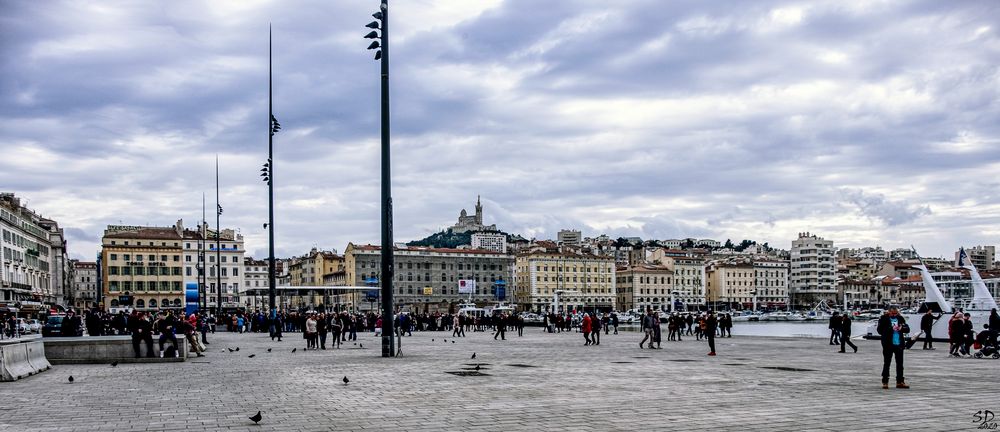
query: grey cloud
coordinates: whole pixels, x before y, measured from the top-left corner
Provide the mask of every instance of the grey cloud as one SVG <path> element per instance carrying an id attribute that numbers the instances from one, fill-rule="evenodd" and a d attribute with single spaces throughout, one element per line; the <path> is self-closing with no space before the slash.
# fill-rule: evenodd
<path id="1" fill-rule="evenodd" d="M 880 221 L 891 227 L 909 223 L 922 216 L 928 215 L 932 213 L 929 205 L 910 204 L 903 200 L 892 200 L 879 193 L 866 193 L 861 190 L 844 190 L 843 193 L 846 200 L 855 206 L 860 214 L 870 219 Z"/>
<path id="2" fill-rule="evenodd" d="M 796 231 L 824 230 L 827 237 L 873 242 L 936 238 L 927 244 L 979 243 L 1000 198 L 986 182 L 953 180 L 991 177 L 1000 154 L 996 79 L 1000 74 L 994 4 L 923 2 L 877 5 L 861 13 L 842 2 L 569 1 L 539 5 L 529 0 L 508 0 L 481 14 L 452 22 L 416 21 L 406 14 L 424 12 L 403 4 L 394 15 L 406 37 L 392 41 L 393 187 L 397 241 L 419 238 L 448 225 L 482 193 L 490 222 L 527 236 L 554 237 L 559 228 L 578 228 L 589 234 L 750 238 L 785 246 Z M 8 120 L 0 133 L 2 185 L 30 198 L 45 214 L 96 236 L 107 222 L 170 224 L 182 216 L 188 224 L 200 218 L 202 191 L 214 206 L 214 154 L 221 157 L 223 225 L 241 226 L 253 254 L 266 253 L 266 189 L 256 175 L 266 155 L 266 25 L 273 22 L 275 41 L 275 112 L 285 129 L 275 137 L 278 255 L 300 254 L 313 245 L 342 249 L 349 242 L 378 242 L 379 101 L 377 68 L 363 38 L 371 4 L 309 1 L 292 6 L 183 1 L 155 7 L 124 3 L 99 13 L 83 2 L 23 2 L 4 5 L 0 46 L 0 113 Z M 767 33 L 754 28 L 778 7 L 802 7 L 803 21 Z M 945 211 L 957 198 L 975 201 L 976 217 L 963 217 L 964 228 L 942 228 Z M 77 212 L 64 196 L 107 203 L 99 211 Z M 70 248 L 96 250 L 94 239 L 77 236 Z M 946 145 L 971 136 L 983 145 Z M 879 226 L 844 217 L 856 211 Z M 699 19 L 704 30 L 685 32 L 685 26 Z M 920 183 L 920 194 L 903 186 Z"/>

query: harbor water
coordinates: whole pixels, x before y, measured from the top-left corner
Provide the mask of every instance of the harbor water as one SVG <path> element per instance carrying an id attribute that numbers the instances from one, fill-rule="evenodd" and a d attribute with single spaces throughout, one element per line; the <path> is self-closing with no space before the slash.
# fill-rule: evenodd
<path id="1" fill-rule="evenodd" d="M 790 322 L 733 322 L 732 333 L 735 336 L 795 337 L 814 338 L 828 338 L 831 334 L 826 320 L 822 321 Z M 865 336 L 868 325 L 867 321 L 855 320 L 852 325 L 852 337 Z M 639 325 L 620 325 L 619 330 L 639 332 Z M 662 325 L 663 337 L 666 337 L 666 325 Z"/>
<path id="2" fill-rule="evenodd" d="M 806 322 L 733 322 L 732 335 L 755 336 L 794 337 L 827 338 L 831 335 L 827 321 L 810 321 Z M 852 325 L 852 337 L 865 336 L 868 321 L 854 321 Z"/>

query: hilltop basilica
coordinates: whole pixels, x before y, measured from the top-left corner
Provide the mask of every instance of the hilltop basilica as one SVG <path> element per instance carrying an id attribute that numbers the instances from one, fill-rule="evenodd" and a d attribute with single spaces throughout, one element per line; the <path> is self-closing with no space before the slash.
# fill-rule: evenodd
<path id="1" fill-rule="evenodd" d="M 466 210 L 462 209 L 456 225 L 450 227 L 450 230 L 455 233 L 461 233 L 483 231 L 497 231 L 496 225 L 483 226 L 483 216 L 482 207 L 479 196 L 477 196 L 477 202 L 475 206 L 475 216 L 469 216 Z"/>

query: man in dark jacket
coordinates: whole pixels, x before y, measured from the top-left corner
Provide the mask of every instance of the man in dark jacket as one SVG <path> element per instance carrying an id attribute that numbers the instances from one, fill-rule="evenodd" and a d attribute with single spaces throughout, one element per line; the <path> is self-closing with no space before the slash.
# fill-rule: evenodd
<path id="1" fill-rule="evenodd" d="M 854 343 L 849 340 L 852 333 L 852 327 L 853 322 L 848 312 L 841 315 L 839 326 L 839 334 L 841 347 L 839 353 L 846 353 L 846 345 L 850 345 L 856 354 L 859 348 Z"/>
<path id="2" fill-rule="evenodd" d="M 177 353 L 180 349 L 175 334 L 176 321 L 171 312 L 165 312 L 157 319 L 155 327 L 160 334 L 158 341 L 158 345 L 160 352 L 160 356 L 164 357 L 164 346 L 166 342 L 171 342 L 175 350 L 173 357 L 177 357 Z"/>
<path id="3" fill-rule="evenodd" d="M 93 310 L 87 311 L 85 315 L 85 323 L 87 331 L 90 336 L 101 336 L 103 332 L 102 331 L 103 326 L 100 315 L 98 310 L 94 309 Z"/>
<path id="4" fill-rule="evenodd" d="M 79 331 L 81 327 L 81 321 L 79 317 L 75 315 L 74 311 L 70 308 L 67 312 L 61 324 L 61 336 L 79 336 Z"/>
<path id="5" fill-rule="evenodd" d="M 145 341 L 147 357 L 154 357 L 152 334 L 152 323 L 148 320 L 143 312 L 134 312 L 134 315 L 128 321 L 128 330 L 131 332 L 133 349 L 136 358 L 141 358 L 141 344 Z"/>
<path id="6" fill-rule="evenodd" d="M 716 356 L 715 341 L 715 333 L 718 326 L 718 321 L 715 315 L 712 311 L 709 311 L 705 323 L 706 323 L 705 330 L 705 335 L 708 339 L 708 342 L 710 349 L 708 356 Z"/>
<path id="7" fill-rule="evenodd" d="M 1000 314 L 998 314 L 997 308 L 992 308 L 988 323 L 990 335 L 990 342 L 993 346 L 997 344 L 998 335 L 1000 335 Z"/>
<path id="8" fill-rule="evenodd" d="M 965 355 L 972 355 L 971 348 L 975 338 L 975 332 L 973 323 L 971 317 L 971 313 L 964 313 L 963 349 L 962 349 Z"/>
<path id="9" fill-rule="evenodd" d="M 924 337 L 923 348 L 925 350 L 934 350 L 933 346 L 932 333 L 933 326 L 936 321 L 941 318 L 941 314 L 934 316 L 931 310 L 929 308 L 921 318 L 920 327 Z"/>
<path id="10" fill-rule="evenodd" d="M 888 389 L 889 375 L 890 366 L 894 356 L 896 363 L 896 387 L 905 389 L 909 388 L 904 379 L 904 375 L 903 356 L 905 344 L 904 335 L 909 332 L 909 328 L 903 316 L 899 314 L 897 306 L 890 306 L 888 312 L 880 317 L 877 327 L 877 331 L 881 338 L 881 342 L 883 350 L 882 389 Z"/>
<path id="11" fill-rule="evenodd" d="M 836 345 L 840 343 L 839 337 L 840 321 L 839 312 L 834 312 L 829 320 L 829 324 L 828 327 L 831 332 L 829 344 L 832 345 Z"/>

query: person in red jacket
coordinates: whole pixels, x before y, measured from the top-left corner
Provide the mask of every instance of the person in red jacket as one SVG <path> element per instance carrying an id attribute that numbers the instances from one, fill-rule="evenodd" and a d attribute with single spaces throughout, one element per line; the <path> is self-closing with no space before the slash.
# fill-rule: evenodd
<path id="1" fill-rule="evenodd" d="M 591 334 L 591 326 L 592 322 L 588 314 L 584 314 L 581 327 L 581 330 L 584 335 L 586 341 L 585 345 L 591 345 L 590 332 Z"/>

